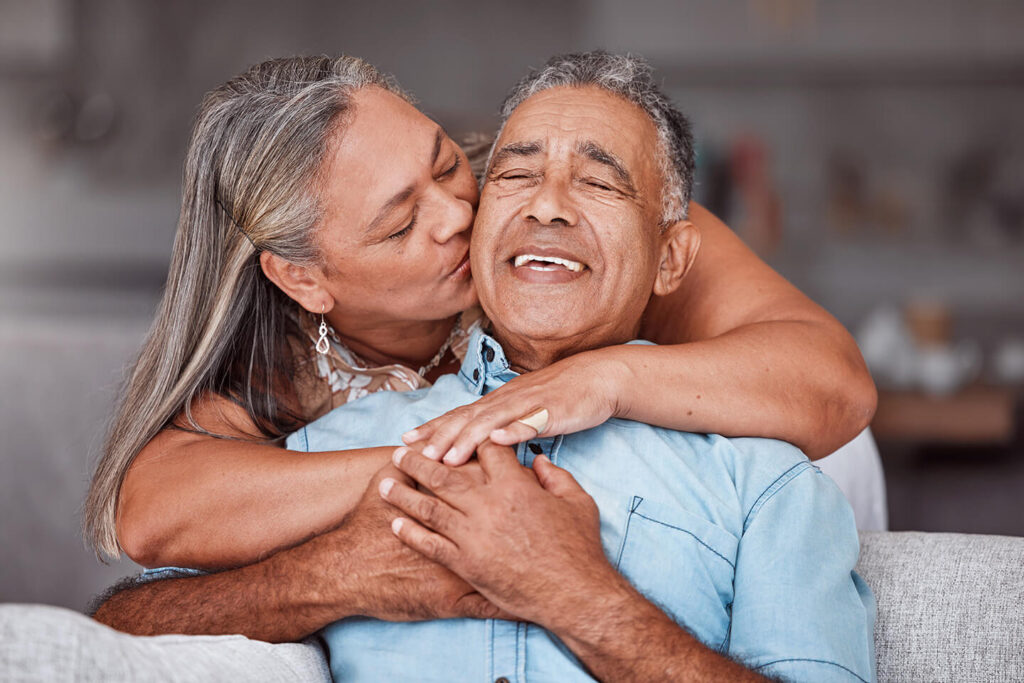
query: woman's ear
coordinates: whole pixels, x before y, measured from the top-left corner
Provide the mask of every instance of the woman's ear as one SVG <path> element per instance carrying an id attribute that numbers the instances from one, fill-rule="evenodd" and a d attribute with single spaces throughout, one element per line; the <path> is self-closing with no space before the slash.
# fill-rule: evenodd
<path id="1" fill-rule="evenodd" d="M 294 264 L 264 250 L 260 255 L 260 265 L 266 277 L 291 298 L 309 312 L 318 314 L 332 310 L 334 304 L 334 299 L 323 285 L 323 275 L 312 268 Z"/>
<path id="2" fill-rule="evenodd" d="M 659 266 L 652 292 L 658 296 L 666 296 L 678 288 L 683 278 L 693 265 L 701 244 L 701 236 L 698 228 L 691 222 L 684 220 L 668 226 L 661 235 L 661 252 Z"/>

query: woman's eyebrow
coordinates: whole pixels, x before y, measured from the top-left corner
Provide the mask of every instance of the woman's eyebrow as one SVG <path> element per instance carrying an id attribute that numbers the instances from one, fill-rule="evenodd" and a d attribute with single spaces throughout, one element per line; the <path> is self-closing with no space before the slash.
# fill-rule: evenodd
<path id="1" fill-rule="evenodd" d="M 636 191 L 631 175 L 618 157 L 595 142 L 590 140 L 579 142 L 576 148 L 577 153 L 593 161 L 606 166 L 612 171 L 624 188 L 627 193 L 635 195 Z"/>
<path id="2" fill-rule="evenodd" d="M 412 195 L 415 190 L 412 184 L 394 195 L 388 201 L 384 203 L 374 219 L 369 224 L 366 230 L 368 234 L 375 232 L 388 216 L 389 213 L 402 204 Z M 431 156 L 430 166 L 433 167 L 436 163 L 439 156 L 442 145 L 446 135 L 443 129 L 439 126 L 436 131 Z"/>
<path id="3" fill-rule="evenodd" d="M 439 156 L 442 145 L 446 135 L 443 129 L 439 126 L 436 131 L 431 160 L 431 168 L 435 165 Z"/>
<path id="4" fill-rule="evenodd" d="M 412 195 L 415 190 L 414 186 L 408 186 L 393 196 L 384 204 L 375 217 L 369 224 L 365 232 L 371 234 L 375 232 L 387 218 L 394 209 L 404 203 Z"/>

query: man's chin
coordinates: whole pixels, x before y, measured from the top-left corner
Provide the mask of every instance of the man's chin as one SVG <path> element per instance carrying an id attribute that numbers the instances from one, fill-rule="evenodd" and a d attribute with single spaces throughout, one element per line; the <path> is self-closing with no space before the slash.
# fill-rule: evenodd
<path id="1" fill-rule="evenodd" d="M 488 311 L 488 315 L 498 335 L 508 337 L 508 341 L 517 345 L 521 343 L 569 341 L 577 337 L 585 331 L 582 327 L 578 311 L 568 310 L 560 306 L 549 308 L 540 302 L 512 309 L 506 308 L 494 311 Z"/>

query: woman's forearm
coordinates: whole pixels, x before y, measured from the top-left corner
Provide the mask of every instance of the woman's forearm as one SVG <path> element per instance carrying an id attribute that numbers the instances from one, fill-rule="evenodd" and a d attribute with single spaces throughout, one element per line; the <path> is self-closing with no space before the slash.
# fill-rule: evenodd
<path id="1" fill-rule="evenodd" d="M 782 439 L 798 446 L 813 459 L 829 454 L 848 441 L 867 425 L 874 410 L 875 390 L 854 346 L 850 355 L 843 354 L 841 334 L 819 321 L 771 321 L 750 324 L 705 341 L 655 347 L 636 345 L 610 347 L 596 351 L 619 366 L 616 415 L 656 425 L 688 431 L 716 433 L 728 436 L 760 436 Z"/>
<path id="2" fill-rule="evenodd" d="M 692 202 L 689 215 L 703 237 L 695 263 L 676 291 L 665 297 L 653 297 L 646 311 L 640 336 L 663 345 L 644 360 L 641 350 L 622 351 L 640 359 L 627 365 L 633 377 L 622 389 L 621 411 L 638 420 L 695 431 L 706 431 L 732 436 L 764 436 L 784 439 L 803 449 L 811 458 L 822 457 L 855 437 L 868 424 L 874 412 L 877 398 L 874 384 L 851 334 L 835 319 L 758 258 L 728 227 L 704 208 Z"/>
<path id="3" fill-rule="evenodd" d="M 171 565 L 215 569 L 249 564 L 337 525 L 356 504 L 373 474 L 388 462 L 392 448 L 378 448 L 339 452 L 300 453 L 260 444 L 165 430 L 150 443 L 129 471 L 122 488 L 117 521 L 118 538 L 127 555 L 144 566 Z"/>

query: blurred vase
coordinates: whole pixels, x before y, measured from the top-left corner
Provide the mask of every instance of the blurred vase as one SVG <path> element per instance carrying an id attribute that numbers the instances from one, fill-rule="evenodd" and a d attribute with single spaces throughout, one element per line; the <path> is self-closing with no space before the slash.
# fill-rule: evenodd
<path id="1" fill-rule="evenodd" d="M 964 342 L 955 346 L 932 346 L 919 349 L 917 356 L 917 379 L 922 389 L 929 394 L 942 395 L 952 393 L 977 377 L 981 364 L 981 353 L 976 343 Z"/>

